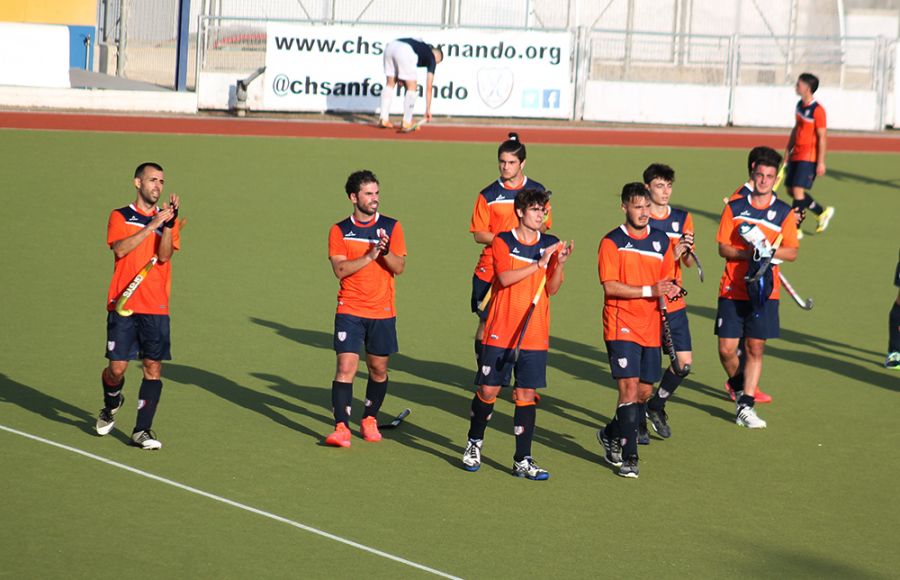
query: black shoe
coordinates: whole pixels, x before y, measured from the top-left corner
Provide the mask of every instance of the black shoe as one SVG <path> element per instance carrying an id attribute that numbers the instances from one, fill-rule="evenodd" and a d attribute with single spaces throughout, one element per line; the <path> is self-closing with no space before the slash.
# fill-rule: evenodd
<path id="1" fill-rule="evenodd" d="M 605 429 L 601 428 L 597 433 L 598 440 L 603 446 L 605 453 L 604 460 L 611 465 L 618 467 L 622 466 L 622 451 L 620 443 L 617 439 L 609 439 L 605 433 Z"/>
<path id="2" fill-rule="evenodd" d="M 671 430 L 667 422 L 667 414 L 664 409 L 657 411 L 647 409 L 646 418 L 650 419 L 651 425 L 654 431 L 661 437 L 665 439 L 671 437 Z"/>
<path id="3" fill-rule="evenodd" d="M 624 462 L 618 471 L 618 475 L 627 478 L 638 478 L 639 476 L 638 457 L 632 456 L 624 460 Z"/>
<path id="4" fill-rule="evenodd" d="M 638 437 L 637 441 L 639 445 L 650 445 L 650 440 L 646 420 L 640 420 L 638 427 Z"/>

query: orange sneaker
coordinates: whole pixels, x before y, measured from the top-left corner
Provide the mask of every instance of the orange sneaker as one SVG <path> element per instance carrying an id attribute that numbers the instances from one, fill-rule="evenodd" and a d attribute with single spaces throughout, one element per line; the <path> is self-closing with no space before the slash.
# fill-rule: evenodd
<path id="1" fill-rule="evenodd" d="M 379 120 L 378 125 L 379 128 L 389 129 L 393 129 L 395 127 L 393 123 L 391 121 L 387 120 Z"/>
<path id="2" fill-rule="evenodd" d="M 344 422 L 336 424 L 335 431 L 326 437 L 325 442 L 326 445 L 338 447 L 349 447 L 351 444 L 351 432 Z"/>
<path id="3" fill-rule="evenodd" d="M 757 391 L 755 395 L 755 402 L 760 403 L 771 403 L 772 399 L 771 395 L 763 392 L 760 387 L 757 387 Z M 730 386 L 726 380 L 725 385 L 725 389 L 732 401 L 735 401 L 736 399 L 735 393 Z"/>
<path id="4" fill-rule="evenodd" d="M 370 442 L 377 442 L 381 440 L 382 436 L 379 431 L 376 417 L 372 416 L 362 418 L 361 427 L 361 434 L 364 440 Z"/>

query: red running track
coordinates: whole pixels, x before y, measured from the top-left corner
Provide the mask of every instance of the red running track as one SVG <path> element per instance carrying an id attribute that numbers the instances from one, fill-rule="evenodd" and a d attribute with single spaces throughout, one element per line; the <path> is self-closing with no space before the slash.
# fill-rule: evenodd
<path id="1" fill-rule="evenodd" d="M 508 131 L 515 130 L 527 136 L 527 143 L 575 145 L 733 148 L 746 149 L 759 145 L 768 145 L 780 151 L 786 143 L 788 133 L 758 133 L 728 130 L 665 130 L 638 128 L 632 129 L 589 127 L 516 126 L 514 120 L 505 126 L 449 125 L 431 124 L 412 134 L 403 134 L 365 124 L 346 121 L 308 121 L 304 120 L 212 117 L 156 117 L 121 115 L 22 112 L 0 111 L 0 128 L 17 129 L 215 135 L 268 136 L 308 138 L 363 139 L 456 142 L 501 142 Z M 900 152 L 900 134 L 875 134 L 869 135 L 832 133 L 827 140 L 829 151 Z"/>

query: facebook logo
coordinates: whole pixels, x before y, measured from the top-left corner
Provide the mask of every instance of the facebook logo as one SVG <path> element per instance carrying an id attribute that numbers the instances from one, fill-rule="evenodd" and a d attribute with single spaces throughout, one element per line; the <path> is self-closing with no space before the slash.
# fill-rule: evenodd
<path id="1" fill-rule="evenodd" d="M 522 94 L 522 108 L 539 108 L 541 103 L 540 96 L 540 92 L 536 89 L 525 89 Z"/>
<path id="2" fill-rule="evenodd" d="M 558 109 L 560 106 L 560 90 L 556 89 L 548 89 L 543 91 L 543 95 L 542 108 L 547 108 Z"/>

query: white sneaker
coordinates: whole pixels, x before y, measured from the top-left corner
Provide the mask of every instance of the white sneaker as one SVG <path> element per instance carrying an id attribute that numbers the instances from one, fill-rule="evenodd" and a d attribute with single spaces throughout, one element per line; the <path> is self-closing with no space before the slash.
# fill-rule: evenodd
<path id="1" fill-rule="evenodd" d="M 467 446 L 462 459 L 465 470 L 473 472 L 479 470 L 481 463 L 481 451 L 483 443 L 483 440 L 468 440 Z"/>
<path id="2" fill-rule="evenodd" d="M 104 436 L 111 432 L 115 424 L 115 416 L 124 404 L 124 396 L 120 394 L 118 400 L 118 404 L 115 408 L 111 409 L 104 408 L 100 410 L 95 426 L 95 430 L 100 436 Z"/>
<path id="3" fill-rule="evenodd" d="M 550 476 L 549 472 L 539 467 L 530 456 L 526 456 L 522 461 L 514 461 L 512 469 L 512 475 L 519 477 L 523 477 L 532 480 L 536 480 L 540 481 L 547 480 Z"/>
<path id="4" fill-rule="evenodd" d="M 735 421 L 737 425 L 753 429 L 761 429 L 767 427 L 767 422 L 757 416 L 754 407 L 743 406 L 738 409 L 737 415 Z"/>
<path id="5" fill-rule="evenodd" d="M 146 450 L 159 450 L 162 446 L 161 442 L 157 440 L 155 434 L 148 430 L 142 430 L 132 434 L 130 441 L 130 445 Z"/>
<path id="6" fill-rule="evenodd" d="M 818 216 L 817 220 L 818 224 L 817 226 L 816 233 L 820 233 L 824 232 L 827 228 L 835 212 L 835 208 L 831 206 L 827 206 L 824 210 L 822 214 Z"/>

